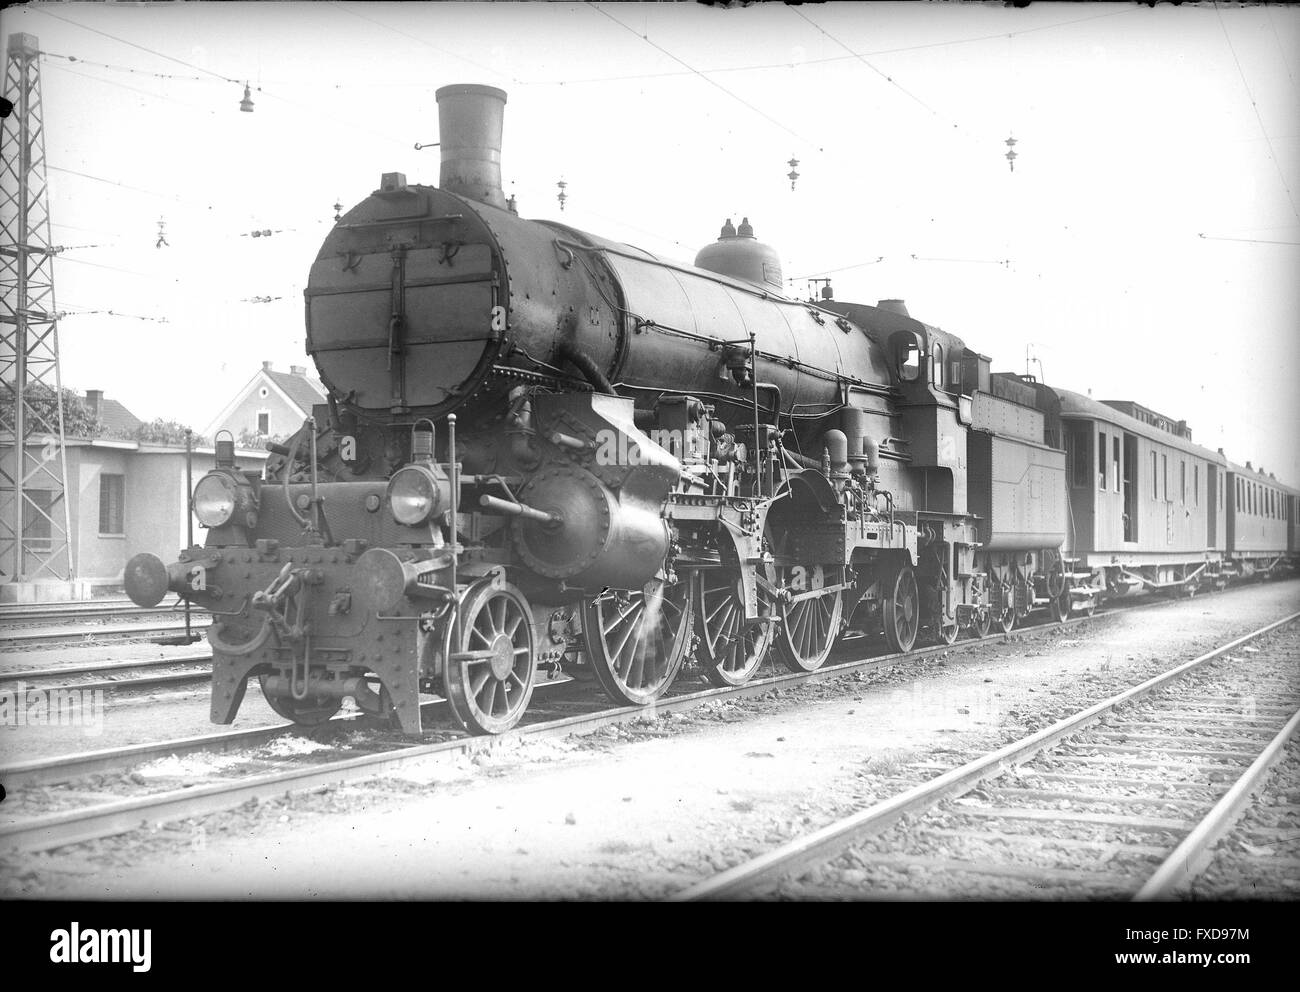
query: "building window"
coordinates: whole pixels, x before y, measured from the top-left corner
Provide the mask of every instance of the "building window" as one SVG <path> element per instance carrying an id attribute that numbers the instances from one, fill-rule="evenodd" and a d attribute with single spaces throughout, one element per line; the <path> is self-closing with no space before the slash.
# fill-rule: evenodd
<path id="1" fill-rule="evenodd" d="M 270 434 L 270 415 L 269 411 L 262 411 L 257 414 L 257 433 L 265 436 Z"/>
<path id="2" fill-rule="evenodd" d="M 124 535 L 124 475 L 101 473 L 100 478 L 99 511 L 99 535 Z"/>
<path id="3" fill-rule="evenodd" d="M 1117 435 L 1112 438 L 1112 490 L 1117 493 L 1120 492 L 1121 487 L 1120 470 L 1121 463 L 1120 446 L 1121 442 L 1120 437 Z"/>
<path id="4" fill-rule="evenodd" d="M 51 539 L 51 520 L 53 508 L 52 490 L 24 489 L 23 530 L 24 544 L 29 548 L 39 550 L 47 550 Z"/>
<path id="5" fill-rule="evenodd" d="M 1107 433 L 1103 431 L 1098 434 L 1098 458 L 1097 462 L 1098 480 L 1098 489 L 1104 492 L 1107 488 L 1106 470 L 1107 468 Z"/>

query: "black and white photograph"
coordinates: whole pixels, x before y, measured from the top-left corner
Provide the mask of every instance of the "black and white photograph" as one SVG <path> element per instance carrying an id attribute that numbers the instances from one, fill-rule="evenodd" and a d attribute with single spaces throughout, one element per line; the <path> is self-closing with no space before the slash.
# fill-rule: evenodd
<path id="1" fill-rule="evenodd" d="M 1190 924 L 1121 923 L 1092 952 L 1115 969 L 1250 967 L 1252 942 L 1235 906 L 1300 898 L 1300 84 L 1300 8 L 1270 3 L 37 3 L 0 12 L 5 61 L 0 147 L 0 899 L 30 904 L 393 902 L 1216 903 Z M 148 971 L 149 937 L 67 914 L 40 959 Z"/>

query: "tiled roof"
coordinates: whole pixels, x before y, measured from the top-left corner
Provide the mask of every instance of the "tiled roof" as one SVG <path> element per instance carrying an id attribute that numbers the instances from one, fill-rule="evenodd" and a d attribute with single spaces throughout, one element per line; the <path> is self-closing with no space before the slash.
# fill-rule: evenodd
<path id="1" fill-rule="evenodd" d="M 264 370 L 263 374 L 270 378 L 293 402 L 299 406 L 305 415 L 310 413 L 313 405 L 326 402 L 326 393 L 322 384 L 317 380 L 301 375 Z"/>
<path id="2" fill-rule="evenodd" d="M 105 433 L 128 435 L 141 426 L 143 422 L 120 403 L 115 400 L 105 398 L 100 400 L 99 409 L 99 419 Z"/>

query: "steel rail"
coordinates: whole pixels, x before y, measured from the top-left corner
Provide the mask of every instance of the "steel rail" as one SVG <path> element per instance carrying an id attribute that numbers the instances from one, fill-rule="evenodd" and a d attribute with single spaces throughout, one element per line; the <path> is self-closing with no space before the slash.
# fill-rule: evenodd
<path id="1" fill-rule="evenodd" d="M 242 747 L 257 746 L 296 729 L 292 723 L 277 726 L 201 735 L 158 742 L 147 743 L 13 763 L 0 768 L 0 780 L 10 794 L 28 786 L 54 784 L 89 775 L 120 771 L 127 767 L 163 757 L 185 755 L 195 753 L 222 753 Z"/>
<path id="2" fill-rule="evenodd" d="M 58 666 L 45 668 L 10 671 L 0 670 L 0 683 L 44 679 L 77 675 L 103 674 L 112 672 L 165 667 L 172 665 L 192 664 L 212 661 L 211 652 L 205 651 L 201 653 L 182 655 L 173 658 L 132 660 L 94 663 L 72 666 Z"/>
<path id="3" fill-rule="evenodd" d="M 1264 782 L 1273 765 L 1282 757 L 1287 743 L 1300 727 L 1300 711 L 1297 711 L 1231 788 L 1167 858 L 1133 898 L 1138 902 L 1168 900 L 1185 887 L 1213 861 L 1212 848 L 1232 827 L 1250 804 L 1254 793 Z"/>
<path id="4" fill-rule="evenodd" d="M 1176 680 L 1241 645 L 1300 618 L 1299 611 L 1238 638 L 1085 709 L 1031 735 L 872 806 L 859 811 L 673 894 L 668 901 L 694 901 L 732 899 L 757 886 L 784 877 L 803 867 L 830 860 L 866 837 L 880 832 L 907 814 L 927 810 L 944 800 L 962 794 L 986 778 L 995 777 L 1028 760 L 1061 739 L 1074 735 L 1117 707 Z"/>
<path id="5" fill-rule="evenodd" d="M 264 729 L 219 733 L 68 755 L 0 766 L 0 780 L 11 790 L 14 785 L 49 784 L 66 781 L 83 775 L 121 769 L 134 763 L 165 755 L 198 753 L 208 749 L 210 743 L 219 752 L 241 744 L 241 735 L 248 735 L 246 744 L 262 744 Z M 742 698 L 815 680 L 892 666 L 897 663 L 926 657 L 932 654 L 1006 639 L 1007 634 L 978 640 L 959 641 L 952 645 L 933 645 L 904 654 L 897 653 L 829 664 L 811 672 L 785 673 L 752 680 L 743 686 L 712 688 L 686 694 L 670 694 L 643 710 L 651 720 L 657 712 L 667 712 L 668 705 L 680 699 L 702 703 L 725 698 Z M 425 702 L 421 707 L 437 707 L 441 701 Z M 294 725 L 289 724 L 276 729 L 280 731 L 292 730 Z M 339 717 L 327 722 L 348 721 L 352 717 Z M 1078 617 L 1069 622 L 1081 622 L 1090 618 Z"/>
<path id="6" fill-rule="evenodd" d="M 50 619 L 63 619 L 124 616 L 135 617 L 166 614 L 177 612 L 175 605 L 148 607 L 140 607 L 129 600 L 103 600 L 99 601 L 55 604 L 0 605 L 0 623 L 27 623 Z"/>
<path id="7" fill-rule="evenodd" d="M 184 624 L 159 624 L 125 624 L 69 627 L 58 630 L 8 631 L 0 635 L 0 644 L 9 644 L 36 643 L 50 641 L 64 641 L 88 637 L 119 637 L 152 633 L 167 633 L 182 632 L 186 629 Z M 205 630 L 210 624 L 205 623 L 192 623 L 191 628 L 197 631 Z"/>
<path id="8" fill-rule="evenodd" d="M 502 735 L 459 739 L 351 759 L 298 771 L 273 773 L 220 787 L 194 788 L 74 810 L 0 827 L 0 849 L 41 850 L 128 831 L 143 824 L 186 818 L 229 809 L 255 797 L 270 797 L 373 777 L 399 764 L 435 755 L 484 752 L 510 741 L 585 734 L 609 725 L 652 721 L 662 713 L 685 711 L 717 700 L 745 698 L 777 690 L 863 671 L 880 670 L 952 650 L 1007 640 L 1016 633 L 1071 625 L 1102 618 L 1089 615 L 1017 629 L 1011 633 L 930 646 L 903 654 L 895 653 L 827 665 L 810 672 L 786 673 L 753 680 L 739 687 L 719 687 L 664 697 L 645 707 L 621 707 L 522 726 Z M 103 771 L 147 753 L 190 753 L 205 750 L 209 741 L 221 742 L 238 734 L 221 734 L 77 755 L 0 768 L 0 782 L 9 773 L 27 776 L 27 781 L 57 781 L 48 776 L 53 771 L 65 780 L 76 776 L 63 772 L 83 768 Z M 1125 607 L 1129 609 L 1176 605 L 1171 601 Z"/>
<path id="9" fill-rule="evenodd" d="M 113 680 L 104 680 L 41 686 L 29 686 L 26 690 L 49 693 L 94 692 L 117 693 L 192 684 L 211 681 L 211 671 L 196 671 L 144 676 Z"/>

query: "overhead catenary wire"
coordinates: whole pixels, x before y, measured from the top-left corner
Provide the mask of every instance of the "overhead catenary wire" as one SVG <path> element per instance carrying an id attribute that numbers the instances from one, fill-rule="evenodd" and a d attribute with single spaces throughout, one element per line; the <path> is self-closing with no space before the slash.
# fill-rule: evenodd
<path id="1" fill-rule="evenodd" d="M 1297 208 L 1289 183 L 1274 150 L 1272 140 L 1269 136 L 1249 83 L 1240 62 L 1220 10 L 1217 0 L 1215 0 L 1214 7 L 1219 24 L 1248 98 L 1268 148 L 1270 158 L 1273 162 L 1293 212 L 1300 220 L 1300 212 Z"/>
<path id="2" fill-rule="evenodd" d="M 1201 239 L 1209 241 L 1222 241 L 1255 244 L 1290 246 L 1300 247 L 1300 242 L 1293 242 L 1270 240 L 1237 238 L 1212 236 L 1201 233 L 1197 235 Z"/>
<path id="3" fill-rule="evenodd" d="M 1007 32 L 863 52 L 861 56 L 870 57 L 906 53 L 916 51 L 1003 39 L 1012 36 L 1053 30 L 1090 21 L 1132 13 L 1142 8 L 1135 6 L 1062 22 Z M 798 62 L 775 62 L 713 67 L 698 70 L 712 75 L 740 72 L 795 69 L 853 60 L 859 56 L 854 54 L 810 59 L 803 59 Z M 527 85 L 568 85 L 629 81 L 692 75 L 695 70 L 683 70 L 590 77 L 530 81 Z"/>
<path id="4" fill-rule="evenodd" d="M 732 99 L 805 144 L 820 151 L 824 150 L 814 141 L 806 137 L 709 77 L 706 73 L 696 68 L 663 47 L 652 41 L 648 37 L 638 34 L 634 29 L 605 10 L 601 6 L 593 4 L 589 9 L 593 10 L 612 21 L 619 26 L 724 93 Z"/>
<path id="5" fill-rule="evenodd" d="M 197 65 L 84 24 L 41 7 L 32 9 L 37 13 L 45 15 L 155 56 L 190 68 L 216 79 L 239 86 L 247 83 L 247 79 L 238 79 Z M 261 96 L 282 102 L 359 131 L 405 147 L 408 142 L 374 130 L 342 116 L 337 116 L 266 90 L 259 85 L 254 88 Z"/>
<path id="6" fill-rule="evenodd" d="M 526 85 L 525 82 L 509 74 L 469 58 L 450 49 L 444 48 L 419 37 L 368 16 L 359 13 L 354 9 L 335 2 L 328 5 L 338 11 L 378 26 L 398 35 L 405 37 L 429 48 L 485 71 L 510 80 L 515 84 Z"/>

